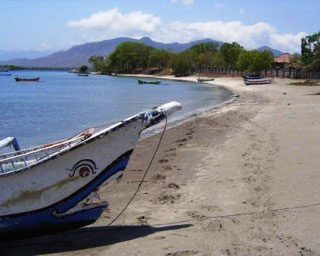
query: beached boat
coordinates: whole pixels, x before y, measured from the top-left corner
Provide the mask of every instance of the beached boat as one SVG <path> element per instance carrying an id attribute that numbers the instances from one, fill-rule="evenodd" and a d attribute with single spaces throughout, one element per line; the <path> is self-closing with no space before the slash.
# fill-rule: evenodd
<path id="1" fill-rule="evenodd" d="M 214 81 L 214 78 L 198 78 L 198 80 L 197 78 L 198 82 L 205 82 L 210 81 Z"/>
<path id="2" fill-rule="evenodd" d="M 34 78 L 19 78 L 17 77 L 15 78 L 16 82 L 22 82 L 20 81 L 27 82 L 36 82 L 40 80 L 40 77 Z"/>
<path id="3" fill-rule="evenodd" d="M 160 84 L 161 82 L 161 80 L 152 81 L 148 80 L 145 80 L 137 79 L 138 83 L 141 84 Z"/>
<path id="4" fill-rule="evenodd" d="M 244 83 L 247 85 L 263 84 L 271 84 L 273 82 L 273 78 L 261 78 L 257 79 L 244 79 Z"/>
<path id="5" fill-rule="evenodd" d="M 172 102 L 140 113 L 106 128 L 96 132 L 91 128 L 71 138 L 50 144 L 24 150 L 20 150 L 18 143 L 13 137 L 0 142 L 0 148 L 10 145 L 15 146 L 16 151 L 0 155 L 0 237 L 4 237 L 39 234 L 76 228 L 90 224 L 96 221 L 108 206 L 108 202 L 94 202 L 94 199 L 99 199 L 97 193 L 98 189 L 121 175 L 127 164 L 142 131 L 160 122 L 177 110 L 181 109 L 181 105 L 176 102 Z"/>

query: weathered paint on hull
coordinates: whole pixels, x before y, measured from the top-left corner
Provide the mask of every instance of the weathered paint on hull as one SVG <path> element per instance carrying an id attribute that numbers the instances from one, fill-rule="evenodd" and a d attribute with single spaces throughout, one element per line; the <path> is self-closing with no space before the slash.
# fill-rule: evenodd
<path id="1" fill-rule="evenodd" d="M 128 163 L 131 154 L 134 150 L 130 150 L 117 159 L 89 184 L 69 197 L 58 203 L 49 207 L 32 212 L 8 216 L 0 221 L 0 240 L 43 234 L 68 230 L 88 225 L 95 222 L 100 217 L 107 205 L 98 205 L 92 208 L 68 214 L 62 214 L 75 207 L 80 202 L 87 197 L 100 186 L 115 175 L 124 170 Z"/>
<path id="2" fill-rule="evenodd" d="M 34 164 L 0 174 L 0 236 L 8 238 L 11 234 L 38 234 L 71 229 L 87 225 L 97 220 L 107 206 L 106 202 L 96 204 L 90 202 L 97 189 L 120 175 L 128 163 L 131 154 L 143 130 L 156 124 L 182 107 L 179 103 L 173 102 L 136 115 L 94 134 L 90 137 L 69 148 L 65 148 L 39 160 Z M 24 155 L 19 155 L 15 157 L 21 159 Z"/>

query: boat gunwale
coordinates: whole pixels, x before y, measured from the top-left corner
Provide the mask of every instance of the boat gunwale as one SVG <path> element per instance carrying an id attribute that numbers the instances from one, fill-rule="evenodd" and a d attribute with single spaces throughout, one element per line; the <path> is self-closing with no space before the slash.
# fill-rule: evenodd
<path id="1" fill-rule="evenodd" d="M 104 129 L 94 134 L 87 139 L 84 140 L 66 149 L 62 149 L 61 151 L 54 153 L 52 155 L 45 158 L 35 163 L 28 166 L 25 166 L 19 169 L 14 170 L 2 173 L 0 173 L 0 179 L 5 176 L 13 175 L 19 173 L 26 171 L 28 171 L 44 163 L 59 157 L 83 146 L 94 141 L 112 133 L 122 128 L 130 123 L 135 121 L 139 119 L 144 119 L 144 115 L 147 111 L 144 111 L 137 114 L 122 121 L 120 121 L 115 124 Z M 17 158 L 25 156 L 23 155 L 18 155 Z"/>

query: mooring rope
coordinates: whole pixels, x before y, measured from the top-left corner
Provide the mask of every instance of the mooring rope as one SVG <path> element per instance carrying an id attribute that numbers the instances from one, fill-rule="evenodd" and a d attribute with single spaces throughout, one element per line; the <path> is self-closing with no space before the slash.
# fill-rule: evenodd
<path id="1" fill-rule="evenodd" d="M 123 214 L 134 199 L 141 187 L 144 181 L 146 176 L 149 171 L 151 166 L 158 151 L 160 146 L 165 132 L 167 127 L 167 118 L 165 115 L 165 123 L 164 128 L 161 134 L 158 144 L 149 164 L 136 190 L 126 205 L 120 212 L 107 226 L 107 227 L 111 225 Z"/>

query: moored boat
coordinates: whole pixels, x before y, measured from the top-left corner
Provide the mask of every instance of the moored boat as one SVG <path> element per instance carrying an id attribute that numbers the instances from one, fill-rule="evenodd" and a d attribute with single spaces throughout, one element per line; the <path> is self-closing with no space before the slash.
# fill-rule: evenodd
<path id="1" fill-rule="evenodd" d="M 14 138 L 8 138 L 0 143 L 0 148 L 13 144 L 18 151 L 0 155 L 0 238 L 21 236 L 46 233 L 71 229 L 87 225 L 96 221 L 108 206 L 108 202 L 93 202 L 97 197 L 98 189 L 121 175 L 128 162 L 142 131 L 160 122 L 182 107 L 178 102 L 173 102 L 142 112 L 97 132 L 91 128 L 71 138 L 50 144 L 22 150 Z"/>
<path id="2" fill-rule="evenodd" d="M 89 74 L 87 73 L 78 73 L 78 76 L 87 77 L 88 77 Z"/>
<path id="3" fill-rule="evenodd" d="M 198 78 L 197 81 L 200 82 L 214 81 L 214 78 Z"/>
<path id="4" fill-rule="evenodd" d="M 22 82 L 20 81 L 27 82 L 36 82 L 40 80 L 40 77 L 34 78 L 19 78 L 17 77 L 15 78 L 16 82 Z"/>
<path id="5" fill-rule="evenodd" d="M 152 81 L 148 80 L 145 80 L 137 79 L 138 83 L 141 84 L 160 84 L 161 82 L 161 80 Z"/>
<path id="6" fill-rule="evenodd" d="M 273 82 L 273 78 L 261 78 L 257 79 L 244 79 L 244 83 L 247 85 L 263 84 L 271 84 Z"/>
<path id="7" fill-rule="evenodd" d="M 0 73 L 0 76 L 11 76 L 11 74 L 9 73 Z"/>

